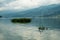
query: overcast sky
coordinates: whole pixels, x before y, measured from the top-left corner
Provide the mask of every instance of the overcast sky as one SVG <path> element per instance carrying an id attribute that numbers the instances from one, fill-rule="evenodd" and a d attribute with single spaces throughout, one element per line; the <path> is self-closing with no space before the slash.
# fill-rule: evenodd
<path id="1" fill-rule="evenodd" d="M 17 9 L 21 10 L 33 8 L 45 5 L 56 4 L 60 3 L 60 0 L 0 0 L 0 11 L 7 10 L 8 9 L 9 10 L 13 10 L 11 9 L 15 10 L 19 10 Z"/>

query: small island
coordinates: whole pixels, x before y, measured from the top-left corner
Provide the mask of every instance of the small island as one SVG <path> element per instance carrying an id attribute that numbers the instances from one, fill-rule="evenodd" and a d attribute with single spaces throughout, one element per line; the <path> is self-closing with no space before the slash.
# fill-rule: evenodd
<path id="1" fill-rule="evenodd" d="M 31 22 L 31 18 L 14 18 L 16 19 L 12 19 L 11 22 L 16 23 L 30 23 Z"/>
<path id="2" fill-rule="evenodd" d="M 1 16 L 0 16 L 1 19 L 3 17 Z"/>

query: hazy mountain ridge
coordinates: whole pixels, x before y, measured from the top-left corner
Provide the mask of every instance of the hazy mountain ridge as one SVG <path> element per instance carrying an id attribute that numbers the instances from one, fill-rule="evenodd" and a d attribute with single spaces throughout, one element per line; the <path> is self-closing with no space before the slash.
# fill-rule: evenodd
<path id="1" fill-rule="evenodd" d="M 6 17 L 36 17 L 36 16 L 50 17 L 50 16 L 57 16 L 57 15 L 60 15 L 60 4 L 53 4 L 54 5 L 42 6 L 38 8 L 34 8 L 34 9 L 26 10 L 26 11 L 22 11 L 22 12 L 15 12 L 15 11 L 11 11 L 9 12 L 9 11 L 6 11 L 6 13 L 2 15 Z M 4 13 L 4 12 L 3 13 Z"/>
<path id="2" fill-rule="evenodd" d="M 40 8 L 34 9 L 35 11 L 34 11 L 31 13 L 29 12 L 29 14 L 25 14 L 26 16 L 44 16 L 44 17 L 49 17 L 49 16 L 56 16 L 60 14 L 60 5 L 49 5 L 50 6 L 40 7 Z M 37 10 L 37 11 L 36 11 Z"/>

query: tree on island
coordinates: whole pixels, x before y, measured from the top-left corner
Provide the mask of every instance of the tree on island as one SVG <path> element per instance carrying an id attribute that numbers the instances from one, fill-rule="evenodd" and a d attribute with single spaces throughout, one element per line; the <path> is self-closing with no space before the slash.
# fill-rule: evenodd
<path id="1" fill-rule="evenodd" d="M 1 16 L 0 16 L 1 19 L 3 17 Z"/>

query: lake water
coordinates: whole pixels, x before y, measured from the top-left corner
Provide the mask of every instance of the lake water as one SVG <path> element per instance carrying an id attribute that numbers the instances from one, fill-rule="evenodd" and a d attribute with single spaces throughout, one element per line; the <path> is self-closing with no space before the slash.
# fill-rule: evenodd
<path id="1" fill-rule="evenodd" d="M 58 18 L 39 18 L 35 17 L 37 18 L 32 18 L 32 19 L 31 23 L 25 24 L 17 23 L 13 23 L 11 22 L 11 18 L 1 18 L 0 21 L 0 40 L 60 40 L 60 19 Z M 38 30 L 38 26 L 39 27 L 43 25 L 45 27 L 50 28 L 48 30 L 44 30 L 44 31 L 40 33 Z"/>

